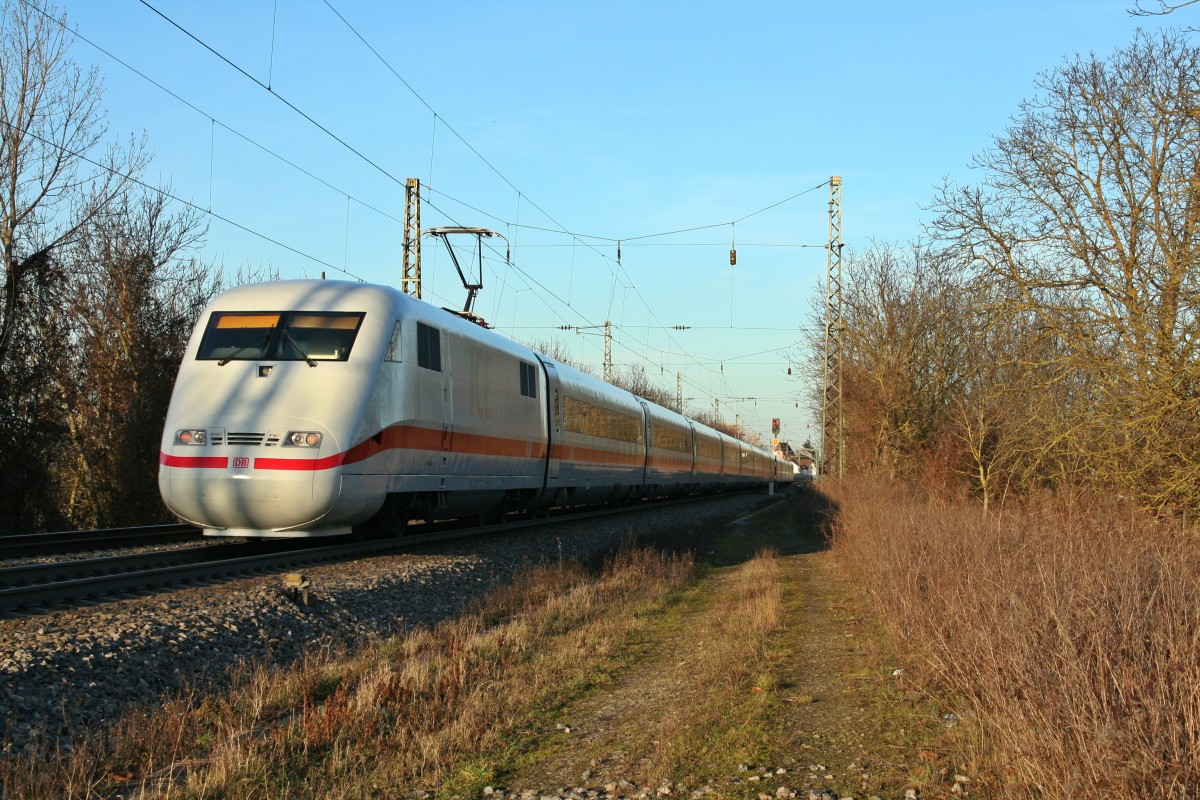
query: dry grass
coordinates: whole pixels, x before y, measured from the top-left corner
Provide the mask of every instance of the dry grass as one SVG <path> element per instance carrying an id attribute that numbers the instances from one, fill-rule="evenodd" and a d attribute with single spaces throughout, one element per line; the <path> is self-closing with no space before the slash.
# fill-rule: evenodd
<path id="1" fill-rule="evenodd" d="M 767 637 L 778 627 L 783 608 L 780 562 L 774 550 L 765 550 L 730 573 L 701 587 L 717 601 L 694 618 L 685 633 L 690 645 L 681 649 L 688 655 L 686 668 L 676 675 L 672 701 L 662 708 L 647 733 L 653 734 L 654 750 L 646 780 L 653 785 L 682 777 L 693 780 L 743 746 L 741 739 L 752 736 L 753 730 L 729 731 L 731 720 L 740 720 L 748 727 L 756 715 L 754 693 L 769 692 L 775 688 L 775 678 L 764 668 Z"/>
<path id="2" fill-rule="evenodd" d="M 554 794 L 553 787 L 579 786 L 581 772 L 590 772 L 594 786 L 622 779 L 653 791 L 670 781 L 680 786 L 696 786 L 716 775 L 734 775 L 740 759 L 762 746 L 761 722 L 764 694 L 759 683 L 774 682 L 762 673 L 764 646 L 782 616 L 781 563 L 773 551 L 765 551 L 737 566 L 708 573 L 652 616 L 634 646 L 625 649 L 623 662 L 604 685 L 574 698 L 561 711 L 562 718 L 571 723 L 572 734 L 541 737 L 510 761 L 501 784 L 512 790 L 532 789 Z"/>
<path id="3" fill-rule="evenodd" d="M 951 699 L 965 724 L 956 727 L 957 743 L 985 780 L 984 797 L 1082 798 L 1102 797 L 1191 798 L 1200 784 L 1200 547 L 1194 532 L 1149 519 L 1114 502 L 1050 497 L 985 518 L 975 505 L 934 502 L 912 490 L 879 484 L 847 482 L 824 487 L 839 507 L 834 526 L 834 547 L 849 569 L 867 587 L 902 642 L 922 666 L 918 673 L 932 692 Z"/>
<path id="4" fill-rule="evenodd" d="M 70 756 L 45 753 L 0 763 L 0 796 L 34 798 L 108 796 L 124 788 L 126 796 L 196 798 L 225 797 L 349 798 L 392 795 L 464 780 L 457 770 L 479 752 L 503 747 L 507 738 L 521 733 L 537 709 L 553 708 L 557 696 L 587 684 L 590 666 L 612 653 L 642 624 L 639 613 L 682 585 L 692 572 L 691 558 L 669 558 L 648 550 L 626 548 L 596 576 L 568 563 L 536 569 L 468 614 L 430 630 L 417 630 L 354 655 L 316 657 L 288 671 L 254 670 L 240 676 L 233 691 L 219 698 L 184 697 L 153 713 L 132 714 L 106 736 L 80 744 Z"/>

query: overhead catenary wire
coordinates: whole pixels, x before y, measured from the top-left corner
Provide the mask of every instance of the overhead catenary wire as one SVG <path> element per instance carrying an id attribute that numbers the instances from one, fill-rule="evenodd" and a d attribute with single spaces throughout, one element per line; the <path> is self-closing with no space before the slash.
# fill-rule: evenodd
<path id="1" fill-rule="evenodd" d="M 293 103 L 241 67 L 168 16 L 146 0 L 138 0 L 141 4 L 159 16 L 165 21 L 249 80 L 258 86 L 361 159 L 397 184 L 403 186 L 405 181 L 399 179 Z"/>
<path id="2" fill-rule="evenodd" d="M 29 136 L 59 151 L 60 153 L 80 160 L 155 193 L 179 203 L 204 215 L 211 217 L 320 265 L 347 275 L 361 282 L 366 282 L 364 278 L 325 260 L 266 235 L 245 225 L 178 196 L 159 187 L 154 186 L 135 176 L 131 173 L 122 173 L 79 152 L 47 139 L 26 128 L 20 129 L 0 117 L 0 124 L 25 136 Z"/>
<path id="3" fill-rule="evenodd" d="M 705 230 L 710 230 L 730 226 L 829 185 L 827 180 L 819 184 L 738 219 L 698 226 L 633 236 L 610 236 L 573 231 L 562 228 L 549 228 L 526 223 L 519 225 L 477 207 L 433 187 L 429 187 L 431 191 L 457 203 L 500 224 L 508 224 L 528 230 L 569 236 L 581 240 L 590 240 L 600 242 L 619 243 L 620 248 L 658 246 L 663 247 L 686 246 L 725 246 L 724 243 L 646 243 L 645 239 L 660 238 Z M 826 249 L 828 244 L 800 243 L 750 244 L 744 242 L 743 246 L 768 247 L 780 247 Z M 525 245 L 530 246 L 569 246 L 570 242 L 559 245 Z"/>
<path id="4" fill-rule="evenodd" d="M 144 6 L 171 25 L 176 29 L 213 55 L 214 55 L 234 70 L 264 90 L 298 114 L 304 119 L 348 150 L 382 174 L 398 185 L 403 185 L 402 181 L 365 155 L 359 150 L 355 148 L 335 133 L 330 130 L 290 101 L 267 86 L 260 80 L 221 53 L 221 52 L 188 30 L 154 6 L 147 0 L 139 0 Z M 325 0 L 325 3 L 335 15 L 366 46 L 376 58 L 383 62 L 384 66 L 410 91 L 412 91 L 414 96 L 427 108 L 436 116 L 438 112 L 405 80 L 401 76 L 377 50 L 372 47 L 353 25 L 350 25 L 347 19 L 331 5 L 329 1 Z M 489 161 L 465 139 L 455 130 L 454 126 L 449 125 L 445 120 L 439 116 L 443 126 L 457 137 L 471 151 L 495 173 L 507 184 L 515 191 L 520 191 L 515 184 L 514 184 Z M 530 205 L 532 205 L 542 213 L 542 215 L 558 226 L 559 231 L 563 233 L 569 233 L 561 222 L 560 223 L 544 209 L 527 196 L 524 196 Z M 522 274 L 528 277 L 527 273 L 522 270 Z M 569 308 L 571 303 L 566 303 Z"/>
<path id="5" fill-rule="evenodd" d="M 435 117 L 439 116 L 433 106 L 421 96 L 379 52 L 328 0 L 323 1 L 330 10 L 357 39 L 378 59 L 382 65 L 402 83 Z M 506 184 L 515 191 L 520 191 L 518 187 L 501 172 L 451 125 L 441 116 L 442 124 L 483 163 Z M 568 233 L 567 229 L 545 210 L 526 195 L 527 201 L 548 219 L 558 226 L 561 232 Z"/>
<path id="6" fill-rule="evenodd" d="M 69 31 L 74 36 L 87 43 L 127 69 L 195 111 L 208 117 L 210 124 L 210 172 L 209 205 L 208 209 L 201 209 L 193 203 L 175 195 L 139 181 L 136 181 L 150 190 L 159 192 L 168 197 L 187 206 L 203 212 L 215 219 L 237 228 L 274 245 L 320 265 L 347 275 L 358 280 L 365 280 L 347 269 L 350 208 L 347 208 L 347 219 L 346 240 L 344 244 L 343 267 L 339 267 L 327 261 L 258 231 L 225 215 L 213 212 L 211 206 L 211 192 L 212 174 L 215 170 L 215 129 L 218 125 L 270 156 L 296 170 L 335 192 L 347 198 L 348 205 L 351 200 L 398 224 L 403 224 L 399 219 L 332 184 L 269 148 L 203 111 L 193 104 L 90 40 L 76 31 Z M 535 286 L 572 310 L 584 321 L 588 319 L 571 306 L 569 302 L 565 303 L 545 286 L 526 271 L 517 266 L 517 271 L 525 281 L 527 288 L 531 289 Z M 333 134 L 284 98 L 279 98 L 304 118 L 327 134 Z M 625 289 L 632 288 L 652 316 L 656 317 L 653 310 L 636 285 L 631 282 Z M 251 76 L 215 51 L 215 49 L 204 45 L 207 49 L 231 65 L 240 73 L 253 80 Z M 534 229 L 540 226 L 521 225 L 519 218 L 511 223 L 505 223 L 519 229 L 524 228 Z M 703 363 L 688 353 L 680 353 L 703 370 Z M 625 272 L 623 266 L 618 260 L 617 269 L 613 275 L 613 289 L 617 281 L 617 272 Z M 644 349 L 662 350 L 639 340 L 634 339 L 635 343 L 640 343 Z M 561 225 L 559 229 L 539 228 L 554 233 L 564 233 Z M 462 201 L 445 193 L 440 193 L 455 202 L 466 204 Z M 344 146 L 348 146 L 345 141 L 335 135 L 334 139 Z M 362 153 L 350 146 L 349 150 L 362 158 Z M 163 15 L 147 3 L 143 3 L 162 16 Z M 394 177 L 384 171 L 385 176 L 394 181 Z M 518 204 L 523 194 L 518 192 Z M 376 166 L 370 159 L 366 159 L 372 166 Z M 553 309 L 542 301 L 553 314 Z M 506 258 L 506 266 L 512 265 Z M 203 45 L 195 36 L 191 37 Z M 499 220 L 495 215 L 487 215 Z M 503 283 L 507 283 L 507 278 L 503 278 Z M 262 86 L 261 82 L 255 81 L 258 85 Z M 450 215 L 446 214 L 447 218 L 453 219 Z M 575 246 L 580 243 L 576 239 Z M 606 260 L 608 256 L 601 254 Z M 269 82 L 266 88 L 270 89 Z M 487 213 L 477 209 L 481 213 Z"/>
<path id="7" fill-rule="evenodd" d="M 708 228 L 722 227 L 727 224 L 732 225 L 739 221 L 741 221 L 762 213 L 784 203 L 810 193 L 818 189 L 828 185 L 829 181 L 827 180 L 822 183 L 765 207 L 728 223 L 722 223 L 690 229 L 668 232 L 657 234 L 648 234 L 638 237 L 633 238 L 638 239 L 653 238 L 658 237 Z M 633 289 L 635 293 L 656 321 L 659 321 L 661 329 L 666 330 L 667 326 L 662 325 L 653 309 L 642 294 L 640 290 L 632 280 L 621 261 L 617 259 L 616 263 L 618 272 L 624 272 L 630 279 L 629 288 Z M 573 236 L 571 244 L 573 253 L 572 260 L 572 266 L 574 262 L 574 250 L 575 246 L 578 242 L 578 238 L 594 238 L 624 243 L 626 239 L 615 239 L 611 237 L 594 237 L 582 234 L 568 234 Z M 555 233 L 562 233 L 562 231 L 555 230 L 526 225 L 523 228 L 540 230 L 544 232 Z M 609 314 L 611 317 L 611 308 L 614 297 L 616 277 L 614 273 L 614 283 L 610 292 L 609 309 Z M 605 260 L 610 260 L 609 256 L 593 247 L 587 242 L 582 243 L 587 246 L 598 254 Z M 727 329 L 734 329 L 733 309 L 732 305 L 733 299 L 733 290 L 731 287 L 731 322 Z M 797 247 L 807 247 L 824 249 L 826 245 L 791 245 Z M 457 199 L 443 193 L 439 193 L 458 203 Z M 688 359 L 699 365 L 699 361 L 689 355 Z M 675 340 L 668 334 L 668 340 L 673 341 Z"/>
<path id="8" fill-rule="evenodd" d="M 263 152 L 338 194 L 350 198 L 361 206 L 399 225 L 403 225 L 403 221 L 322 178 L 314 173 L 225 123 L 77 31 L 63 26 L 66 31 L 192 110 L 210 120 L 213 131 L 210 141 L 210 171 L 209 208 L 203 209 L 171 193 L 160 192 L 165 196 L 183 203 L 254 235 L 259 238 L 317 263 L 345 273 L 358 280 L 364 279 L 317 257 L 258 232 L 248 226 L 211 211 L 211 189 L 215 160 L 215 126 L 220 127 Z M 250 75 L 195 37 L 187 34 L 207 49 L 232 66 L 241 74 L 255 80 Z M 61 26 L 62 21 L 49 15 L 43 10 L 35 6 L 35 10 Z M 302 112 L 297 113 L 326 133 L 331 133 Z M 361 157 L 361 153 L 350 146 L 350 151 Z M 345 142 L 336 136 L 332 137 L 345 147 Z M 385 176 L 394 181 L 393 176 L 384 171 Z M 254 80 L 257 85 L 263 86 L 262 82 Z M 367 163 L 374 165 L 368 158 Z"/>
<path id="9" fill-rule="evenodd" d="M 401 183 L 398 178 L 334 132 L 289 100 L 273 90 L 270 80 L 265 84 L 259 80 L 221 53 L 216 49 L 193 34 L 146 0 L 139 0 L 143 5 L 192 40 L 243 76 L 265 90 L 280 102 L 331 138 L 343 147 L 374 168 L 394 183 Z M 506 183 L 521 195 L 523 195 L 511 181 L 496 169 L 494 165 L 481 154 L 450 125 L 444 119 L 439 117 L 434 109 L 414 90 L 403 79 L 353 27 L 327 0 L 326 4 L 333 12 L 393 73 L 435 115 L 434 123 L 435 127 L 439 118 L 448 130 L 452 133 Z M 620 273 L 624 273 L 629 280 L 626 288 L 632 288 L 639 299 L 647 309 L 652 318 L 658 319 L 657 315 L 654 310 L 630 276 L 624 264 L 619 261 L 614 262 L 609 255 L 598 250 L 588 242 L 581 242 L 601 256 L 602 260 L 611 264 L 615 264 L 615 268 L 610 268 L 613 280 L 610 295 L 610 316 L 612 302 L 615 295 L 615 289 Z M 293 247 L 286 245 L 268 236 L 259 233 L 226 217 L 214 213 L 212 216 L 249 232 L 263 239 L 304 257 L 351 275 L 347 270 L 338 268 L 322 260 Z M 586 320 L 569 302 L 565 302 L 518 265 L 514 264 L 514 268 L 532 289 L 535 284 L 542 292 L 546 292 L 558 302 L 565 306 L 577 315 Z M 524 195 L 524 199 L 558 227 L 557 229 L 540 228 L 544 230 L 571 236 L 570 231 L 538 204 Z M 349 198 L 353 197 L 350 193 L 338 190 L 327 182 L 281 157 L 231 129 L 235 134 L 241 136 L 262 149 L 319 181 L 326 186 Z M 670 235 L 717 226 L 701 226 L 633 237 L 624 237 L 628 239 L 643 239 Z M 813 188 L 784 199 L 742 217 L 739 220 L 748 218 L 814 190 L 826 184 L 824 183 Z M 393 220 L 398 224 L 402 224 L 399 220 L 368 204 L 354 198 L 357 202 Z M 614 237 L 598 237 L 580 234 L 580 238 L 590 238 L 599 241 L 621 241 Z M 538 227 L 517 222 L 511 223 L 513 227 L 534 229 Z M 218 124 L 214 116 L 209 118 L 214 124 Z M 455 198 L 444 195 L 456 202 L 462 202 Z M 431 155 L 431 177 L 432 175 L 432 153 Z M 674 342 L 673 338 L 668 335 L 668 339 Z M 181 201 L 192 207 L 187 201 Z M 229 128 L 222 123 L 222 127 Z M 488 215 L 498 219 L 494 215 Z"/>
<path id="10" fill-rule="evenodd" d="M 331 183 L 219 119 L 180 95 L 81 33 L 77 30 L 64 26 L 64 30 L 145 81 L 210 121 L 214 129 L 212 147 L 215 151 L 215 127 L 219 127 L 280 162 L 324 186 L 339 195 L 349 196 L 361 206 L 402 226 L 404 221 L 340 187 Z M 61 20 L 54 18 L 35 5 L 33 8 L 48 19 L 62 26 Z M 210 172 L 212 168 L 212 157 L 210 153 Z M 212 177 L 210 174 L 210 191 Z"/>
<path id="11" fill-rule="evenodd" d="M 138 0 L 145 6 L 178 30 L 252 82 L 265 90 L 310 123 L 397 184 L 401 183 L 399 179 L 286 98 L 274 91 L 237 64 L 158 9 L 147 0 Z M 329 1 L 325 0 L 325 4 L 338 18 L 415 97 L 435 115 L 435 126 L 439 117 L 436 111 L 387 61 Z M 499 177 L 516 192 L 520 190 L 447 122 L 441 117 L 442 124 L 450 131 Z M 740 218 L 745 219 L 827 185 L 828 181 Z M 526 199 L 548 219 L 558 226 L 560 232 L 570 235 L 566 227 L 526 195 Z M 668 235 L 682 231 L 625 237 L 628 241 Z M 625 271 L 623 266 L 618 264 L 618 269 L 613 271 L 614 280 L 610 294 L 610 313 L 618 272 Z M 653 316 L 657 318 L 651 307 L 637 287 L 633 285 L 634 291 Z M 603 260 L 610 261 L 609 256 L 596 250 Z M 611 241 L 617 241 L 612 237 L 589 237 Z M 710 226 L 701 226 L 688 230 L 700 230 Z"/>
<path id="12" fill-rule="evenodd" d="M 578 311 L 575 307 L 537 280 L 515 262 L 510 265 L 527 281 L 527 285 L 531 282 L 544 292 L 575 314 L 575 316 L 590 326 L 595 326 L 596 324 Z M 453 217 L 446 212 L 430 202 L 431 207 L 453 221 Z M 698 368 L 705 369 L 704 365 L 697 359 L 688 355 L 688 359 L 695 363 Z M 484 242 L 485 247 L 486 247 L 498 256 L 500 255 L 490 243 Z M 637 351 L 627 347 L 623 342 L 617 342 L 620 346 L 624 347 L 636 355 Z M 643 303 L 654 317 L 657 320 L 652 309 L 645 302 L 643 297 Z M 646 344 L 641 341 L 631 336 L 636 344 L 645 346 Z M 545 303 L 544 298 L 539 297 L 543 302 L 549 309 L 549 305 Z M 634 285 L 634 291 L 640 293 Z M 701 389 L 698 385 L 696 388 Z"/>
<path id="13" fill-rule="evenodd" d="M 637 244 L 626 244 L 625 247 L 642 248 L 685 248 L 690 247 L 723 248 L 729 245 L 725 242 L 645 242 Z M 828 249 L 828 244 L 775 243 L 757 242 L 742 242 L 741 248 L 759 248 Z M 524 249 L 549 248 L 563 248 L 572 246 L 572 243 L 532 243 L 518 246 Z"/>
<path id="14" fill-rule="evenodd" d="M 395 78 L 401 82 L 435 117 L 436 125 L 437 112 L 429 102 L 410 84 L 401 75 L 363 35 L 333 5 L 329 0 L 324 0 L 325 5 Z M 452 133 L 493 172 L 514 191 L 520 192 L 519 188 L 501 172 L 453 127 L 442 118 L 443 125 Z M 816 186 L 774 203 L 764 208 L 741 217 L 738 221 L 744 220 L 827 185 L 827 180 Z M 561 233 L 572 235 L 564 225 L 526 195 L 526 200 L 546 218 L 556 225 Z M 610 317 L 618 272 L 628 273 L 618 260 L 617 267 L 613 272 L 613 281 L 609 304 Z M 652 308 L 631 280 L 632 287 L 652 316 L 657 319 Z M 596 250 L 606 263 L 610 260 L 607 255 Z M 635 239 L 667 234 L 651 234 L 631 238 Z M 610 236 L 607 241 L 615 241 Z"/>
<path id="15" fill-rule="evenodd" d="M 575 247 L 581 243 L 588 247 L 601 256 L 604 260 L 610 260 L 608 256 L 597 249 L 587 242 L 580 242 L 578 238 L 595 238 L 624 243 L 628 240 L 620 239 L 614 239 L 610 237 L 593 237 L 589 235 L 579 234 L 579 235 L 567 233 L 572 236 L 572 242 L 559 245 L 538 245 L 534 244 L 526 245 L 521 245 L 521 247 L 554 246 L 572 246 L 572 273 L 573 275 L 574 253 Z M 828 186 L 828 180 L 816 186 L 772 204 L 771 205 L 740 218 L 733 222 L 744 220 L 789 201 L 812 192 L 824 186 Z M 666 330 L 667 326 L 662 325 L 654 311 L 630 276 L 619 259 L 616 263 L 618 271 L 624 273 L 631 278 L 629 288 L 633 289 L 635 293 L 654 318 L 660 322 L 660 328 Z M 675 231 L 656 234 L 648 234 L 634 238 L 641 239 L 652 238 L 670 235 L 676 233 L 687 232 L 691 230 L 699 230 L 707 228 L 723 227 L 728 224 L 734 223 L 720 223 L 713 225 L 679 231 Z M 431 189 L 439 194 L 455 202 L 460 203 L 469 208 L 477 212 L 485 215 L 497 221 L 504 222 L 501 218 L 495 216 L 467 204 L 443 192 L 433 189 Z M 528 225 L 519 225 L 520 228 L 558 234 L 565 232 L 559 230 L 536 226 Z M 795 244 L 797 245 L 769 245 L 772 246 L 787 246 L 809 248 L 816 248 L 825 249 L 826 245 Z M 644 243 L 642 244 L 633 246 L 672 246 L 665 244 L 656 244 Z M 614 294 L 610 293 L 609 311 L 611 316 L 611 306 Z M 723 326 L 729 329 L 733 329 L 732 307 L 731 310 L 731 326 Z M 673 337 L 668 335 L 669 340 L 674 341 Z M 688 356 L 689 360 L 694 360 L 694 357 Z M 768 246 L 766 245 L 748 245 L 751 246 Z M 615 283 L 612 290 L 615 292 Z"/>

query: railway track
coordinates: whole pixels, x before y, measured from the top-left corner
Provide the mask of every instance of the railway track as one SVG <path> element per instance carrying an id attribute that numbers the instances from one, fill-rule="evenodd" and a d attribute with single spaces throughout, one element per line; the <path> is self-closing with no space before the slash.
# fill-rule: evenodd
<path id="1" fill-rule="evenodd" d="M 353 542 L 304 539 L 270 540 L 236 544 L 224 544 L 96 558 L 0 568 L 0 613 L 21 615 L 36 614 L 77 605 L 116 600 L 186 585 L 229 580 L 256 574 L 277 573 L 302 567 L 404 551 L 412 547 L 457 538 L 512 532 L 558 523 L 579 521 L 711 499 L 713 496 L 699 496 L 628 507 L 611 508 L 482 526 L 451 524 L 431 526 L 434 530 L 393 538 Z"/>
<path id="2" fill-rule="evenodd" d="M 176 586 L 284 568 L 309 562 L 304 552 L 321 550 L 305 540 L 289 540 L 280 542 L 211 545 L 180 549 L 0 568 L 0 612 L 35 613 L 89 602 L 117 599 Z"/>
<path id="3" fill-rule="evenodd" d="M 200 531 L 193 526 L 184 524 L 167 524 L 121 528 L 25 534 L 0 537 L 0 561 L 31 556 L 51 555 L 98 550 L 107 548 L 162 544 L 200 538 Z"/>

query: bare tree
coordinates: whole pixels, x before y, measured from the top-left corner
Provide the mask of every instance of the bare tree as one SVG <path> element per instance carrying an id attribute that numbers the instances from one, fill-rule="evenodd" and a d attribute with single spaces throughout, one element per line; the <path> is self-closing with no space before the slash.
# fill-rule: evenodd
<path id="1" fill-rule="evenodd" d="M 952 262 L 939 253 L 914 244 L 906 248 L 876 243 L 865 250 L 849 252 L 843 294 L 842 401 L 848 462 L 854 471 L 876 473 L 891 477 L 912 473 L 942 434 L 950 401 L 960 392 L 969 365 L 966 358 L 972 304 Z M 824 379 L 823 341 L 817 325 L 812 325 L 810 359 L 803 365 L 806 376 L 818 387 Z M 813 315 L 819 319 L 824 309 L 814 307 Z"/>
<path id="2" fill-rule="evenodd" d="M 108 132 L 101 105 L 102 83 L 95 67 L 84 72 L 69 57 L 70 38 L 64 17 L 44 0 L 4 0 L 0 8 L 0 247 L 4 263 L 3 301 L 0 305 L 0 371 L 9 357 L 13 333 L 19 325 L 25 299 L 44 275 L 51 250 L 75 237 L 87 224 L 101 214 L 143 168 L 146 161 L 144 143 L 132 141 L 124 148 L 103 145 Z"/>
<path id="3" fill-rule="evenodd" d="M 675 394 L 654 384 L 651 380 L 644 367 L 640 365 L 630 365 L 617 372 L 613 377 L 613 384 L 626 390 L 637 396 L 664 407 L 673 409 L 677 403 Z"/>
<path id="4" fill-rule="evenodd" d="M 1045 335 L 1040 322 L 1034 315 L 1017 316 L 1004 313 L 1009 299 L 1000 285 L 973 285 L 971 307 L 963 311 L 962 341 L 964 370 L 943 422 L 944 444 L 951 446 L 955 457 L 947 464 L 964 480 L 966 487 L 980 499 L 985 515 L 995 499 L 1002 498 L 1012 489 L 1024 492 L 1034 488 L 1048 473 L 1057 474 L 1061 471 L 1056 461 L 1061 440 L 1062 399 L 1069 397 L 1066 384 L 1039 364 L 1052 361 L 1057 338 Z"/>
<path id="5" fill-rule="evenodd" d="M 210 269 L 187 255 L 206 233 L 196 214 L 189 210 L 171 212 L 163 193 L 138 193 L 116 197 L 103 217 L 94 217 L 79 237 L 62 252 L 69 265 L 70 284 L 58 314 L 71 347 L 54 368 L 64 413 L 64 430 L 54 474 L 65 516 L 75 525 L 90 526 L 141 523 L 163 513 L 156 482 L 158 442 L 175 375 L 191 330 L 204 306 L 220 287 Z"/>
<path id="6" fill-rule="evenodd" d="M 1078 57 L 1039 77 L 1037 97 L 1022 104 L 1014 123 L 974 164 L 983 173 L 981 186 L 944 186 L 937 197 L 935 235 L 967 261 L 977 280 L 1002 287 L 999 320 L 1036 328 L 1045 346 L 1022 354 L 1036 365 L 1027 393 L 1054 389 L 1056 420 L 1047 420 L 1042 433 L 1069 450 L 1054 461 L 1075 480 L 1080 477 L 1137 491 L 1154 505 L 1200 502 L 1200 247 L 1200 54 L 1181 34 L 1138 33 L 1133 42 L 1108 58 Z"/>
<path id="7" fill-rule="evenodd" d="M 57 390 L 57 377 L 50 367 L 62 363 L 70 352 L 66 322 L 57 311 L 62 307 L 66 288 L 63 272 L 51 257 L 39 264 L 36 288 L 24 301 L 28 309 L 17 326 L 10 350 L 9 362 L 0 374 L 0 493 L 6 500 L 0 504 L 0 533 L 63 528 L 68 524 L 50 487 L 55 483 L 51 470 L 63 432 L 61 398 Z"/>
<path id="8" fill-rule="evenodd" d="M 1127 12 L 1132 16 L 1144 17 L 1149 16 L 1161 16 L 1170 14 L 1182 8 L 1196 4 L 1199 0 L 1178 0 L 1174 3 L 1167 0 L 1155 0 L 1151 5 L 1144 4 L 1143 0 L 1135 0 L 1134 7 Z"/>

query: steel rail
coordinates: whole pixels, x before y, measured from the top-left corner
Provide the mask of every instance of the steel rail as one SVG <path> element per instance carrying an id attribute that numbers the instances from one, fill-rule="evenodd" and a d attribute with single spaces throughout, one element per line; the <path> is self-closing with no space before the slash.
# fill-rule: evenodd
<path id="1" fill-rule="evenodd" d="M 200 530 L 193 526 L 184 524 L 168 524 L 120 528 L 23 534 L 0 536 L 0 560 L 22 557 L 66 553 L 107 548 L 180 541 L 200 537 Z"/>
<path id="2" fill-rule="evenodd" d="M 459 538 L 518 531 L 562 523 L 571 523 L 713 499 L 722 495 L 701 495 L 683 498 L 477 526 L 461 526 L 385 539 L 321 544 L 325 540 L 293 539 L 221 545 L 74 561 L 0 568 L 0 614 L 32 615 L 81 603 L 121 599 L 121 595 L 151 592 L 203 582 L 287 570 L 306 565 L 349 560 L 406 551 L 414 547 Z"/>
<path id="3" fill-rule="evenodd" d="M 271 543 L 264 542 L 238 543 L 223 542 L 195 547 L 124 554 L 91 558 L 22 564 L 0 568 L 0 590 L 40 584 L 46 585 L 101 576 L 115 576 L 128 573 L 149 572 L 183 564 L 211 562 L 260 552 L 269 548 Z M 296 540 L 275 541 L 273 551 L 294 544 Z"/>

